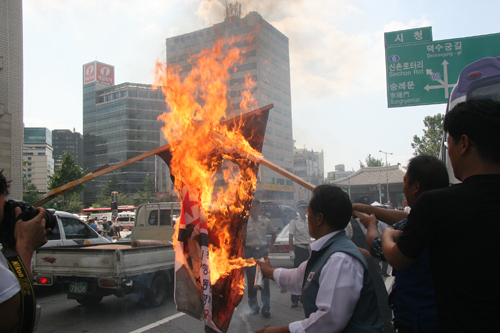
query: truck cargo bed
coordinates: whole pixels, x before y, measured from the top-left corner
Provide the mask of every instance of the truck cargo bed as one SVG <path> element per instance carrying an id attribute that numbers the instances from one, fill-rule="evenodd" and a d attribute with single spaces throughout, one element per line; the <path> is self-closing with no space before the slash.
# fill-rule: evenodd
<path id="1" fill-rule="evenodd" d="M 174 266 L 175 258 L 175 252 L 171 245 L 145 247 L 133 248 L 129 245 L 113 244 L 106 244 L 102 245 L 90 245 L 86 246 L 41 248 L 37 250 L 34 259 L 32 270 L 34 275 L 72 276 L 85 277 L 104 277 L 121 278 L 154 271 L 167 269 Z"/>

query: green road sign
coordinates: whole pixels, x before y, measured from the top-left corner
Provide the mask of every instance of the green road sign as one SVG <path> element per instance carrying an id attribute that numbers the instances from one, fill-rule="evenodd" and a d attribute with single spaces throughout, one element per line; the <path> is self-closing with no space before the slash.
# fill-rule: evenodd
<path id="1" fill-rule="evenodd" d="M 400 31 L 396 31 L 390 32 L 384 34 L 385 45 L 386 47 L 406 44 L 415 43 L 419 43 L 428 41 L 432 41 L 432 27 L 423 27 L 421 28 L 404 30 Z"/>
<path id="2" fill-rule="evenodd" d="M 399 107 L 446 103 L 452 88 L 454 87 L 461 71 L 465 66 L 479 59 L 486 57 L 500 57 L 500 34 L 495 34 L 427 42 L 386 47 L 387 92 L 388 102 L 388 107 Z"/>

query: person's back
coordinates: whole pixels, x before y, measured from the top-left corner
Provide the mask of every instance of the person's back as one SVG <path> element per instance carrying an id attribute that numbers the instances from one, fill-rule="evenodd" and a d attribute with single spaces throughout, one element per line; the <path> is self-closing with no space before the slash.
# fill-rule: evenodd
<path id="1" fill-rule="evenodd" d="M 452 332 L 469 331 L 482 332 L 496 331 L 500 325 L 498 314 L 500 310 L 500 288 L 498 281 L 496 263 L 500 254 L 500 247 L 496 244 L 500 235 L 500 224 L 495 220 L 500 212 L 500 138 L 497 131 L 500 127 L 500 102 L 484 99 L 476 99 L 459 104 L 445 116 L 444 128 L 448 134 L 448 154 L 453 167 L 455 177 L 464 182 L 447 188 L 427 192 L 418 199 L 408 218 L 408 223 L 396 246 L 391 245 L 392 232 L 383 235 L 384 253 L 388 249 L 394 265 L 403 267 L 414 258 L 428 245 L 441 330 Z"/>
<path id="2" fill-rule="evenodd" d="M 464 182 L 445 189 L 430 192 L 421 198 L 412 210 L 411 218 L 420 219 L 420 207 L 433 214 L 425 214 L 425 218 L 436 225 L 429 243 L 431 266 L 439 312 L 440 322 L 446 322 L 445 326 L 441 325 L 443 329 L 455 331 L 492 331 L 500 327 L 500 321 L 496 318 L 500 310 L 500 287 L 496 262 L 500 256 L 500 248 L 497 243 L 500 235 L 500 225 L 495 217 L 500 215 L 500 175 L 479 175 L 467 178 Z"/>

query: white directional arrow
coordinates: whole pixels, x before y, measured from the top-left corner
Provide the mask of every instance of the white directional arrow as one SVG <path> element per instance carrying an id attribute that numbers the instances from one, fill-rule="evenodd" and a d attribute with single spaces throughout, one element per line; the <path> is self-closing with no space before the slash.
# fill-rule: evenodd
<path id="1" fill-rule="evenodd" d="M 442 63 L 443 67 L 444 76 L 444 80 L 446 83 L 448 87 L 448 65 L 449 63 L 445 60 L 444 59 Z M 445 97 L 448 98 L 448 88 L 446 88 L 445 91 Z"/>
<path id="2" fill-rule="evenodd" d="M 430 91 L 432 89 L 439 89 L 444 88 L 445 95 L 445 99 L 449 97 L 449 88 L 451 88 L 455 86 L 455 84 L 449 84 L 448 81 L 448 67 L 449 63 L 445 60 L 444 59 L 442 63 L 443 69 L 443 74 L 444 81 L 440 79 L 433 81 L 436 81 L 440 83 L 440 85 L 431 85 L 427 84 L 424 88 L 426 91 Z M 432 79 L 433 73 L 432 69 L 426 69 L 426 74 L 431 76 Z"/>

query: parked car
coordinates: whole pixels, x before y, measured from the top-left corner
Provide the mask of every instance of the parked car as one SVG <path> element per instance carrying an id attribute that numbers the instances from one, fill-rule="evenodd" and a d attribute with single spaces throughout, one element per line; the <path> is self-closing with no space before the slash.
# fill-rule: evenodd
<path id="1" fill-rule="evenodd" d="M 101 236 L 88 225 L 73 214 L 65 212 L 51 210 L 49 211 L 57 217 L 57 224 L 50 234 L 47 235 L 47 243 L 42 247 L 66 246 L 92 244 L 106 244 L 111 242 L 102 236 Z"/>

